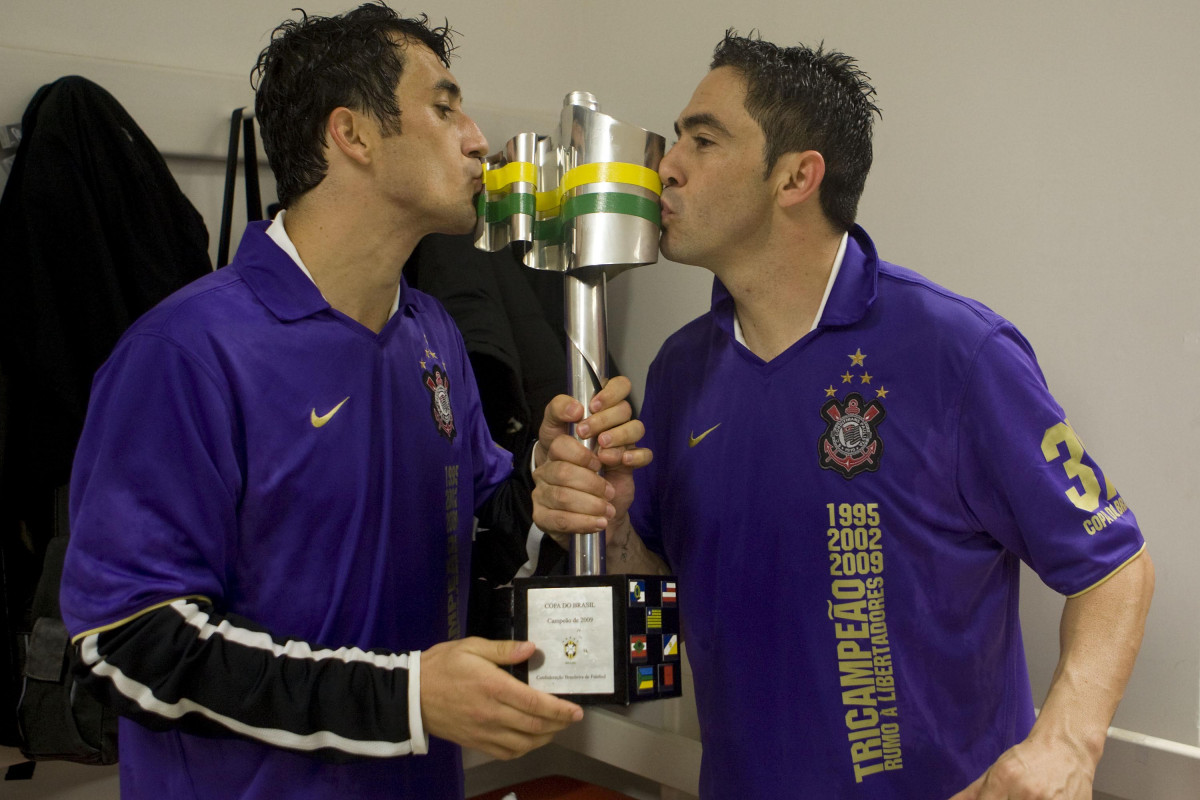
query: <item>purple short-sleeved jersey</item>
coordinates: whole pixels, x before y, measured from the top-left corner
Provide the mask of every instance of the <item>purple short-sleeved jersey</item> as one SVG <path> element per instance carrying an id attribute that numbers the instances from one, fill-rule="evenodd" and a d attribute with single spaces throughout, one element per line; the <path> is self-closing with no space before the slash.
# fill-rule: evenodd
<path id="1" fill-rule="evenodd" d="M 451 318 L 430 298 L 403 285 L 399 310 L 377 335 L 331 307 L 286 254 L 267 237 L 264 223 L 250 226 L 233 264 L 188 286 L 145 315 L 128 331 L 96 378 L 86 429 L 78 449 L 72 486 L 73 532 L 62 599 L 64 617 L 73 636 L 120 622 L 167 600 L 190 595 L 207 596 L 217 609 L 253 620 L 277 635 L 333 647 L 379 648 L 404 653 L 459 636 L 465 619 L 473 512 L 511 470 L 511 455 L 491 443 L 461 338 Z M 459 748 L 435 738 L 428 755 L 336 765 L 241 739 L 207 739 L 175 731 L 157 732 L 121 720 L 122 793 L 139 798 L 208 796 L 346 798 L 383 797 L 462 798 Z"/>
<path id="2" fill-rule="evenodd" d="M 981 304 L 953 294 L 911 272 L 879 260 L 866 233 L 855 227 L 819 327 L 767 364 L 734 340 L 732 299 L 717 281 L 712 310 L 669 338 L 651 367 L 642 415 L 655 461 L 639 474 L 633 522 L 650 546 L 665 555 L 680 581 L 704 747 L 702 797 L 935 798 L 961 790 L 1029 731 L 1033 712 L 1018 618 L 1019 559 L 1029 564 L 1049 586 L 1068 596 L 1091 588 L 1140 552 L 1143 542 L 1132 512 L 1085 450 L 1048 390 L 1029 345 L 1011 325 Z"/>

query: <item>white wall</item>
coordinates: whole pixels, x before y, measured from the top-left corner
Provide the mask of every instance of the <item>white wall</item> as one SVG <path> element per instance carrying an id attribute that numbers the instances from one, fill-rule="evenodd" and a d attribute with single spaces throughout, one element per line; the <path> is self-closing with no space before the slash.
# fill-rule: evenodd
<path id="1" fill-rule="evenodd" d="M 1200 108 L 1199 4 L 1194 0 L 950 2 L 723 0 L 593 2 L 439 0 L 425 8 L 463 33 L 454 71 L 466 90 L 467 110 L 480 110 L 494 149 L 519 128 L 544 127 L 570 89 L 592 90 L 608 114 L 668 134 L 725 27 L 758 28 L 773 42 L 821 42 L 854 55 L 873 77 L 884 116 L 877 128 L 875 164 L 859 214 L 884 256 L 983 301 L 1014 321 L 1033 342 L 1050 384 L 1077 429 L 1138 515 L 1158 569 L 1158 589 L 1141 658 L 1115 726 L 1192 747 L 1200 744 L 1200 597 L 1193 588 L 1200 563 L 1190 526 L 1200 483 L 1200 416 L 1194 403 L 1200 394 Z M 213 0 L 209 2 L 6 0 L 0 11 L 0 123 L 16 120 L 40 78 L 6 66 L 70 54 L 132 89 L 129 98 L 109 85 L 156 142 L 181 142 L 177 152 L 222 152 L 227 111 L 249 92 L 247 74 L 270 29 L 297 4 L 295 0 Z M 708 307 L 709 275 L 699 270 L 661 263 L 617 278 L 610 291 L 614 352 L 638 385 L 664 336 Z M 1044 691 L 1054 664 L 1061 600 L 1028 579 L 1023 607 L 1035 691 Z M 180 163 L 184 186 L 205 215 L 215 241 L 220 168 L 204 160 Z M 351 2 L 307 3 L 309 12 L 340 12 Z M 154 111 L 157 102 L 185 113 Z M 144 89 L 161 80 L 160 95 Z"/>

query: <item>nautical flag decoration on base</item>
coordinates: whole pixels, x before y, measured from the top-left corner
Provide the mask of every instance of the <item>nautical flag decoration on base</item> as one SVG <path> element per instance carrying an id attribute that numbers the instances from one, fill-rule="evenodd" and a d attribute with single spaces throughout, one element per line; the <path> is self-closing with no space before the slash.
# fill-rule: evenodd
<path id="1" fill-rule="evenodd" d="M 636 690 L 638 695 L 642 695 L 653 694 L 655 690 L 655 668 L 652 666 L 638 666 L 636 675 L 637 685 Z"/>
<path id="2" fill-rule="evenodd" d="M 659 684 L 660 690 L 665 692 L 674 688 L 676 684 L 676 674 L 678 670 L 678 665 L 674 664 L 667 663 L 658 665 Z"/>
<path id="3" fill-rule="evenodd" d="M 632 606 L 645 606 L 645 591 L 646 581 L 643 579 L 628 579 L 629 593 L 629 604 Z"/>
<path id="4" fill-rule="evenodd" d="M 646 630 L 662 630 L 662 608 L 649 608 L 646 612 Z"/>
<path id="5" fill-rule="evenodd" d="M 630 636 L 630 659 L 632 663 L 642 663 L 646 661 L 648 656 L 647 647 L 647 637 L 644 633 L 640 635 L 634 635 Z"/>
<path id="6" fill-rule="evenodd" d="M 668 581 L 665 580 L 661 582 L 661 600 L 663 606 L 672 606 L 676 604 L 676 582 L 672 580 Z"/>
<path id="7" fill-rule="evenodd" d="M 528 662 L 512 667 L 513 674 L 535 687 L 579 703 L 629 703 L 681 695 L 679 640 L 680 620 L 675 579 L 669 576 L 605 575 L 522 578 L 513 581 L 513 639 L 534 641 L 539 651 Z"/>
<path id="8" fill-rule="evenodd" d="M 662 634 L 661 647 L 662 660 L 665 662 L 679 661 L 679 637 L 677 633 Z"/>

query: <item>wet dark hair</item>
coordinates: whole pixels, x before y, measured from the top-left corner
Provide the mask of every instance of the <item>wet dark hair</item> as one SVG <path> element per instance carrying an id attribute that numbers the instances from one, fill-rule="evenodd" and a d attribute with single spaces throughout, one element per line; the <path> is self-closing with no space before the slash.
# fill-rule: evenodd
<path id="1" fill-rule="evenodd" d="M 309 16 L 300 8 L 301 20 L 287 20 L 274 29 L 251 74 L 256 93 L 255 108 L 267 157 L 276 178 L 278 199 L 284 209 L 323 180 L 328 167 L 323 155 L 326 121 L 334 109 L 343 106 L 372 115 L 388 136 L 401 134 L 401 113 L 394 94 L 405 65 L 404 47 L 415 42 L 427 47 L 448 67 L 454 32 L 446 25 L 430 28 L 426 14 L 412 19 L 399 17 L 396 12 L 381 2 L 364 4 L 344 14 L 331 17 Z"/>
<path id="2" fill-rule="evenodd" d="M 872 114 L 882 115 L 873 101 L 875 90 L 854 59 L 838 51 L 823 51 L 823 43 L 815 49 L 802 45 L 783 48 L 763 40 L 754 32 L 743 38 L 730 28 L 715 49 L 710 68 L 730 67 L 738 71 L 746 82 L 745 110 L 759 125 L 765 135 L 764 174 L 768 176 L 782 154 L 810 150 L 820 151 L 826 162 L 826 173 L 819 190 L 822 209 L 834 227 L 845 232 L 854 224 L 858 205 L 872 161 Z"/>

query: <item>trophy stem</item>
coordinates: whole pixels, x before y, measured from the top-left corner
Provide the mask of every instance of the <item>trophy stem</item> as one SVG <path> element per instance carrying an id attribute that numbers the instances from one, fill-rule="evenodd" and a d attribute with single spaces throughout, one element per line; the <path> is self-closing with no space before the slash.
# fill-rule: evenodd
<path id="1" fill-rule="evenodd" d="M 587 409 L 592 398 L 603 386 L 607 379 L 606 276 L 603 270 L 597 270 L 585 276 L 569 272 L 564 276 L 565 319 L 568 341 L 568 379 L 572 396 Z M 569 561 L 572 575 L 605 575 L 605 532 L 600 532 L 571 537 Z M 593 452 L 597 446 L 595 438 L 582 440 Z"/>

